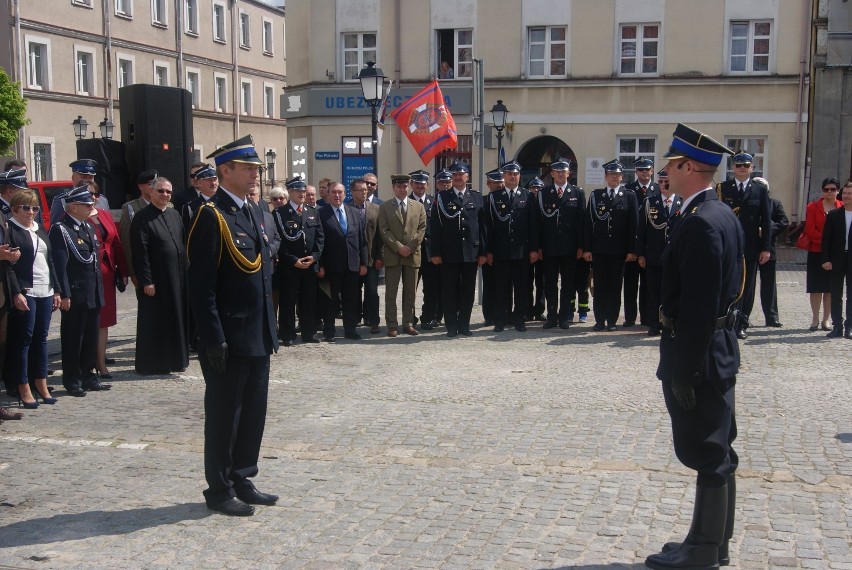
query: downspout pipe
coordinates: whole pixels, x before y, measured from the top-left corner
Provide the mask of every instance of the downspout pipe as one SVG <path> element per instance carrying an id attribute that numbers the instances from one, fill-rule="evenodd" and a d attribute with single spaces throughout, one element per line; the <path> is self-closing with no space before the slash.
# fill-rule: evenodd
<path id="1" fill-rule="evenodd" d="M 797 97 L 796 134 L 794 145 L 794 154 L 793 158 L 794 172 L 796 182 L 795 201 L 797 208 L 793 213 L 793 220 L 795 224 L 803 214 L 808 197 L 809 179 L 809 171 L 802 177 L 800 172 L 803 152 L 803 122 L 802 117 L 804 112 L 805 98 L 805 78 L 807 71 L 809 45 L 809 36 L 811 21 L 810 15 L 813 9 L 810 1 L 805 1 L 802 8 L 803 12 L 801 34 L 800 67 Z"/>
<path id="2" fill-rule="evenodd" d="M 20 9 L 19 0 L 13 0 L 14 14 L 15 43 L 16 55 L 16 68 L 14 71 L 13 79 L 19 83 L 19 93 L 22 98 L 24 97 L 24 91 L 25 75 L 23 59 L 22 39 L 20 21 Z M 26 133 L 26 127 L 22 126 L 19 130 L 18 140 L 16 142 L 16 155 L 23 158 L 29 164 L 31 158 L 27 156 Z"/>

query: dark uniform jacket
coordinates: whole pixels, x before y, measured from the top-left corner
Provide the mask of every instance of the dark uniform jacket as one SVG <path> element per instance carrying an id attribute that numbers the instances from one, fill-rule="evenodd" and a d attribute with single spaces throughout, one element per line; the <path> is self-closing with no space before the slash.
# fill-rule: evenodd
<path id="1" fill-rule="evenodd" d="M 455 190 L 451 189 L 438 193 L 435 199 L 429 223 L 431 236 L 432 257 L 440 256 L 444 263 L 476 262 L 478 257 L 487 255 L 487 221 L 482 194 L 476 191 L 466 189 L 462 200 L 458 198 Z"/>
<path id="2" fill-rule="evenodd" d="M 282 238 L 278 230 L 278 228 L 273 216 L 265 202 L 261 202 L 259 205 L 260 212 L 263 216 L 261 228 L 265 235 L 269 246 L 270 257 L 276 260 L 281 243 Z"/>
<path id="3" fill-rule="evenodd" d="M 634 181 L 624 186 L 625 189 L 633 192 L 636 197 L 638 205 L 642 205 L 647 197 L 654 194 L 660 194 L 659 185 L 652 181 L 648 183 L 646 192 L 642 190 L 642 186 L 638 180 L 634 180 Z"/>
<path id="4" fill-rule="evenodd" d="M 851 244 L 847 244 L 845 208 L 838 208 L 829 212 L 826 216 L 826 220 L 823 229 L 821 248 L 821 263 L 832 262 L 832 272 L 844 272 L 852 254 L 852 247 L 846 248 Z M 850 234 L 850 240 L 852 240 L 852 234 Z"/>
<path id="5" fill-rule="evenodd" d="M 319 209 L 319 215 L 323 228 L 325 243 L 322 255 L 320 259 L 320 265 L 328 271 L 337 272 L 351 271 L 357 273 L 362 265 L 367 266 L 369 262 L 366 232 L 361 223 L 359 212 L 353 206 L 343 205 L 346 216 L 347 230 L 345 234 L 337 219 L 335 210 L 330 204 Z"/>
<path id="6" fill-rule="evenodd" d="M 744 240 L 742 230 L 731 210 L 718 200 L 713 190 L 701 192 L 695 197 L 672 230 L 669 244 L 663 252 L 662 301 L 662 314 L 675 321 L 674 334 L 664 333 L 661 342 L 661 356 L 657 374 L 659 379 L 670 382 L 674 377 L 691 379 L 694 385 L 707 380 L 727 380 L 735 378 L 739 366 L 740 356 L 733 326 L 717 327 L 716 319 L 724 315 L 740 294 Z"/>
<path id="7" fill-rule="evenodd" d="M 9 220 L 7 234 L 10 247 L 19 247 L 21 255 L 15 264 L 11 264 L 9 273 L 10 299 L 25 290 L 33 287 L 33 275 L 35 252 L 30 232 L 16 224 L 13 220 Z M 60 292 L 58 280 L 52 257 L 50 240 L 37 221 L 38 227 L 36 234 L 46 243 L 46 260 L 48 265 L 50 284 L 56 294 Z"/>
<path id="8" fill-rule="evenodd" d="M 776 249 L 776 238 L 789 226 L 789 220 L 781 202 L 775 198 L 770 198 L 771 208 L 771 227 L 770 256 L 770 260 L 777 260 Z"/>
<path id="9" fill-rule="evenodd" d="M 487 211 L 488 228 L 487 233 L 489 237 L 487 245 L 487 252 L 493 255 L 495 260 L 527 260 L 531 248 L 533 223 L 534 204 L 527 189 L 518 188 L 519 194 L 514 192 L 514 197 L 510 198 L 508 189 L 504 188 L 500 191 L 490 193 L 485 199 Z"/>
<path id="10" fill-rule="evenodd" d="M 96 309 L 104 306 L 104 292 L 98 254 L 97 239 L 90 224 L 86 223 L 79 223 L 68 214 L 53 225 L 49 233 L 51 252 L 59 286 L 60 298 L 69 298 L 73 306 Z M 90 258 L 90 262 L 86 262 Z"/>
<path id="11" fill-rule="evenodd" d="M 619 186 L 610 202 L 607 188 L 595 189 L 592 193 L 588 207 L 589 214 L 584 227 L 584 250 L 594 254 L 617 255 L 624 255 L 636 252 L 636 238 L 638 219 L 638 207 L 635 194 Z"/>
<path id="12" fill-rule="evenodd" d="M 742 226 L 745 239 L 745 254 L 746 260 L 753 261 L 757 260 L 761 251 L 770 251 L 772 234 L 771 205 L 768 187 L 761 182 L 750 179 L 745 186 L 744 197 L 740 200 L 737 180 L 732 179 L 721 183 L 717 187 L 717 192 L 720 199 L 731 208 L 739 219 Z"/>
<path id="13" fill-rule="evenodd" d="M 309 255 L 313 257 L 316 262 L 320 260 L 323 251 L 325 239 L 322 225 L 317 209 L 311 206 L 303 205 L 301 216 L 289 203 L 276 209 L 273 214 L 281 239 L 281 245 L 278 251 L 279 261 L 286 267 L 292 268 L 298 260 Z M 313 263 L 310 268 L 314 272 L 318 271 L 318 263 Z"/>
<path id="14" fill-rule="evenodd" d="M 578 249 L 583 247 L 583 231 L 586 220 L 586 200 L 584 190 L 568 183 L 560 199 L 556 186 L 552 185 L 540 190 L 535 200 L 536 222 L 537 228 L 533 235 L 535 240 L 533 249 L 541 249 L 544 256 L 570 256 L 575 257 Z"/>
<path id="15" fill-rule="evenodd" d="M 426 211 L 427 221 L 426 229 L 423 241 L 421 243 L 421 265 L 428 262 L 432 256 L 431 251 L 431 243 L 430 234 L 431 236 L 430 224 L 434 199 L 430 194 L 427 193 L 423 195 L 423 199 L 421 203 Z M 410 199 L 416 201 L 420 201 L 413 192 L 409 196 Z"/>
<path id="16" fill-rule="evenodd" d="M 198 211 L 208 200 L 203 195 L 199 194 L 183 204 L 180 210 L 182 220 L 187 234 L 191 228 L 192 223 Z"/>
<path id="17" fill-rule="evenodd" d="M 665 205 L 665 197 L 659 193 L 647 195 L 640 209 L 640 218 L 638 226 L 637 245 L 637 255 L 645 257 L 646 265 L 655 266 L 662 266 L 662 252 L 667 244 L 671 229 L 670 220 L 680 208 L 682 204 L 682 199 L 676 195 L 672 194 L 672 206 L 670 215 Z"/>
<path id="18" fill-rule="evenodd" d="M 271 298 L 273 268 L 268 244 L 263 238 L 261 227 L 262 214 L 260 207 L 247 200 L 252 219 L 248 219 L 243 211 L 238 209 L 233 199 L 220 187 L 216 194 L 198 213 L 187 241 L 189 296 L 198 333 L 204 346 L 211 347 L 227 342 L 230 355 L 249 357 L 267 356 L 277 349 L 276 323 Z"/>

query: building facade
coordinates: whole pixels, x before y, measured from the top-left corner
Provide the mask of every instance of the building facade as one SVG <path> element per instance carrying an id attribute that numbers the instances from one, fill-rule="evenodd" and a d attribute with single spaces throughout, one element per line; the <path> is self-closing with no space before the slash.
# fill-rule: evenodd
<path id="1" fill-rule="evenodd" d="M 524 181 L 534 175 L 547 176 L 548 162 L 560 155 L 574 161 L 577 182 L 588 189 L 603 185 L 602 163 L 618 157 L 628 166 L 638 156 L 659 157 L 666 151 L 676 122 L 685 122 L 738 149 L 754 153 L 756 172 L 769 179 L 772 192 L 794 213 L 802 200 L 807 137 L 811 11 L 809 2 L 793 0 L 481 0 L 291 0 L 287 3 L 288 87 L 283 105 L 292 150 L 291 170 L 304 172 L 309 179 L 346 178 L 369 167 L 370 110 L 364 103 L 356 74 L 371 59 L 395 82 L 389 103 L 392 108 L 437 76 L 459 130 L 459 148 L 443 154 L 425 168 L 433 171 L 455 157 L 471 161 L 475 174 L 496 167 L 498 159 L 490 108 L 500 99 L 510 111 L 502 139 L 506 159 L 516 159 L 524 166 Z M 392 121 L 388 119 L 379 151 L 379 175 L 384 185 L 389 173 L 424 167 Z M 477 105 L 475 71 L 477 60 L 482 62 L 485 95 Z M 479 134 L 473 120 L 480 106 L 485 108 L 484 123 Z M 452 69 L 452 78 L 440 78 L 442 60 Z M 479 145 L 485 147 L 480 165 Z"/>
<path id="2" fill-rule="evenodd" d="M 21 131 L 16 154 L 26 160 L 33 180 L 65 179 L 71 175 L 67 165 L 77 157 L 72 121 L 80 116 L 87 120 L 92 136 L 101 137 L 97 125 L 109 118 L 115 125 L 115 140 L 120 140 L 120 87 L 142 83 L 183 88 L 191 92 L 195 155 L 202 158 L 217 147 L 246 134 L 252 134 L 259 152 L 275 151 L 279 160 L 286 158 L 286 122 L 281 118 L 280 101 L 286 73 L 284 10 L 253 0 L 1 0 L 0 17 L 5 29 L 0 42 L 0 64 L 15 81 L 19 81 L 28 103 L 27 116 L 32 122 Z"/>

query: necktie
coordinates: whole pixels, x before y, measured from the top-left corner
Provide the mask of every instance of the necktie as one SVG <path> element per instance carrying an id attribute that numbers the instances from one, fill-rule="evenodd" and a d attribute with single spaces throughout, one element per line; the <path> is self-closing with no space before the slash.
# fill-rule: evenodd
<path id="1" fill-rule="evenodd" d="M 406 204 L 404 200 L 400 200 L 402 201 L 399 201 L 399 206 L 400 210 L 403 215 L 404 216 L 406 212 Z"/>
<path id="2" fill-rule="evenodd" d="M 560 198 L 562 197 L 564 192 L 564 188 L 558 186 L 557 191 L 558 198 Z"/>
<path id="3" fill-rule="evenodd" d="M 297 208 L 297 214 L 301 215 L 302 213 L 302 207 L 300 204 Z"/>
<path id="4" fill-rule="evenodd" d="M 456 193 L 459 200 L 462 201 L 463 199 L 463 192 L 457 191 Z"/>
<path id="5" fill-rule="evenodd" d="M 744 183 L 740 182 L 739 185 L 739 198 L 742 199 L 744 195 Z"/>
<path id="6" fill-rule="evenodd" d="M 344 216 L 342 208 L 338 208 L 340 209 L 337 209 L 337 218 L 340 225 L 344 233 L 347 232 L 348 227 L 347 224 L 345 216 Z"/>
<path id="7" fill-rule="evenodd" d="M 668 215 L 672 214 L 671 213 L 671 206 L 672 202 L 671 198 L 666 198 L 665 201 L 665 208 Z"/>
<path id="8" fill-rule="evenodd" d="M 613 197 L 614 193 L 612 189 L 608 189 L 608 197 L 610 201 L 614 198 Z"/>

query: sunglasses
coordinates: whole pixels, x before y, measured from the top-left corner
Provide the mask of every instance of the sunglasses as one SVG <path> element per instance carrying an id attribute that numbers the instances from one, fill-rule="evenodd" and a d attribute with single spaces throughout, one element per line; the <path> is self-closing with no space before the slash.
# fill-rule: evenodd
<path id="1" fill-rule="evenodd" d="M 746 168 L 751 166 L 751 164 L 749 163 L 738 163 L 734 165 L 737 168 Z"/>
<path id="2" fill-rule="evenodd" d="M 173 192 L 172 190 L 160 189 L 156 189 L 157 192 L 161 194 L 171 195 Z"/>
<path id="3" fill-rule="evenodd" d="M 41 209 L 39 206 L 23 205 L 18 206 L 20 207 L 22 211 L 27 212 L 39 213 Z"/>
<path id="4" fill-rule="evenodd" d="M 371 186 L 377 186 L 377 183 L 370 182 L 366 182 L 366 185 Z"/>

